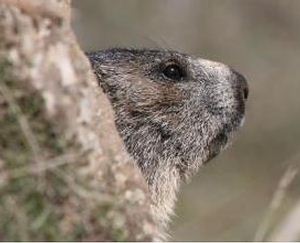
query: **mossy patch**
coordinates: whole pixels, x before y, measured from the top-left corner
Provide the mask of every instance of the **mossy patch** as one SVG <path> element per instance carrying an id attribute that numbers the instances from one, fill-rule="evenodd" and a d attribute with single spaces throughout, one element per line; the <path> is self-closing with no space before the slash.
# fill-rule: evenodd
<path id="1" fill-rule="evenodd" d="M 60 235 L 59 224 L 62 216 L 56 209 L 58 199 L 66 196 L 65 184 L 53 171 L 45 170 L 42 172 L 34 171 L 42 162 L 58 156 L 62 154 L 64 150 L 62 139 L 54 129 L 46 118 L 44 112 L 44 102 L 37 92 L 26 87 L 26 83 L 16 82 L 10 72 L 11 66 L 8 62 L 2 61 L 0 65 L 0 86 L 1 90 L 0 103 L 1 108 L 0 121 L 0 154 L 2 162 L 0 172 L 0 178 L 2 177 L 0 188 L 0 236 L 1 240 L 50 240 L 65 239 Z M 25 122 L 29 126 L 29 131 L 23 131 L 27 128 L 21 125 Z M 29 132 L 35 141 L 28 141 L 32 138 L 25 135 Z M 32 148 L 33 144 L 37 144 L 38 148 Z"/>
<path id="2" fill-rule="evenodd" d="M 47 162 L 62 155 L 67 149 L 71 142 L 65 140 L 56 127 L 51 124 L 44 113 L 44 101 L 37 92 L 29 87 L 24 83 L 15 81 L 13 76 L 10 72 L 11 65 L 7 62 L 2 61 L 0 65 L 0 86 L 1 90 L 0 103 L 1 108 L 0 121 L 0 153 L 1 159 L 0 176 L 1 180 L 0 189 L 0 239 L 12 241 L 25 240 L 75 240 L 79 234 L 64 235 L 59 227 L 60 223 L 64 216 L 64 212 L 58 209 L 66 202 L 70 190 L 63 179 L 54 170 L 50 170 L 43 168 L 48 166 Z M 70 170 L 69 166 L 65 165 L 58 168 L 61 170 Z M 21 126 L 25 122 L 28 127 Z M 31 136 L 26 136 L 26 133 L 30 133 Z M 29 128 L 28 132 L 23 130 Z M 29 141 L 33 138 L 36 141 Z M 37 149 L 32 147 L 37 145 Z M 40 165 L 41 169 L 37 170 Z"/>
<path id="3" fill-rule="evenodd" d="M 63 127 L 53 123 L 45 113 L 45 103 L 39 92 L 29 86 L 27 80 L 17 80 L 11 72 L 13 66 L 5 61 L 0 61 L 0 240 L 11 241 L 54 241 L 103 240 L 121 241 L 127 239 L 126 228 L 113 227 L 112 221 L 108 215 L 109 210 L 117 214 L 119 213 L 113 202 L 90 202 L 90 198 L 84 198 L 74 191 L 76 187 L 87 192 L 96 188 L 91 189 L 87 178 L 77 176 L 81 166 L 75 161 L 71 163 L 66 162 L 56 167 L 50 167 L 71 151 L 76 151 L 77 145 L 72 141 L 67 140 L 64 135 Z"/>

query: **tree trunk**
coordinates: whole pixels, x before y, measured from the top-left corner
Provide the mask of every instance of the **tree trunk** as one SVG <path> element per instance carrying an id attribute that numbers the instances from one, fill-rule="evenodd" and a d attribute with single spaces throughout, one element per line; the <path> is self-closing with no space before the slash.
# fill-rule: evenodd
<path id="1" fill-rule="evenodd" d="M 87 59 L 77 43 L 70 26 L 70 2 L 55 0 L 44 1 L 40 0 L 0 0 L 0 240 L 13 241 L 76 240 L 111 240 L 151 240 L 159 234 L 152 219 L 147 188 L 139 170 L 135 168 L 124 148 L 115 128 L 112 110 L 108 101 L 97 85 Z"/>

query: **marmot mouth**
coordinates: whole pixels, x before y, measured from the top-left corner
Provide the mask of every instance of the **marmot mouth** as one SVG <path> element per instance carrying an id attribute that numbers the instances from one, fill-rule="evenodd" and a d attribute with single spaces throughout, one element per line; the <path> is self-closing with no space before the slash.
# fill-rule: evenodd
<path id="1" fill-rule="evenodd" d="M 222 131 L 214 137 L 208 147 L 208 155 L 207 160 L 203 163 L 207 163 L 210 160 L 217 156 L 226 146 L 228 143 L 228 133 L 227 133 L 224 131 Z"/>
<path id="2" fill-rule="evenodd" d="M 233 133 L 235 133 L 243 124 L 245 119 L 244 114 L 243 116 L 233 117 L 229 124 L 231 124 L 232 125 L 225 124 L 219 133 L 213 138 L 208 146 L 208 155 L 207 159 L 205 163 L 217 156 L 220 152 L 226 148 L 229 143 L 231 139 L 229 138 L 233 137 Z"/>

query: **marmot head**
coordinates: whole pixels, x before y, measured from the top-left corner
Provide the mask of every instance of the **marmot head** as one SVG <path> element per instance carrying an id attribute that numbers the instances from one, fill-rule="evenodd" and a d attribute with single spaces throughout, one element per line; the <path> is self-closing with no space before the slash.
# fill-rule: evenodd
<path id="1" fill-rule="evenodd" d="M 198 167 L 218 154 L 227 144 L 233 133 L 242 123 L 245 111 L 245 104 L 248 94 L 247 82 L 243 76 L 229 67 L 223 64 L 182 54 L 174 51 L 160 50 L 113 49 L 87 54 L 90 60 L 100 85 L 108 96 L 115 110 L 116 124 L 127 149 L 133 157 L 144 174 L 148 183 L 153 183 L 158 170 L 162 168 L 175 170 L 182 179 L 196 171 Z"/>

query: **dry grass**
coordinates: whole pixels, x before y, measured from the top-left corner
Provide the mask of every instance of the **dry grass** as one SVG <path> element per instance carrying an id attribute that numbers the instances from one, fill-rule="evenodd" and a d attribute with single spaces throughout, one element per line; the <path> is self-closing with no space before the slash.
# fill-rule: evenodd
<path id="1" fill-rule="evenodd" d="M 285 232 L 287 230 L 286 223 L 281 226 L 276 228 L 271 235 L 274 235 L 269 238 L 270 230 L 271 230 L 277 215 L 278 211 L 284 202 L 289 187 L 299 172 L 299 168 L 293 164 L 289 165 L 279 182 L 276 190 L 274 194 L 269 207 L 264 218 L 261 223 L 254 237 L 254 241 L 263 241 L 274 238 L 275 239 L 279 237 L 275 236 L 278 234 L 283 235 L 279 232 L 285 228 Z M 288 220 L 289 225 L 298 225 L 297 220 L 292 223 L 292 220 Z M 293 238 L 296 240 L 299 235 L 295 238 L 295 234 L 289 234 L 289 238 Z M 288 240 L 288 238 L 283 238 L 283 240 Z M 296 233 L 300 234 L 300 230 Z M 283 219 L 286 216 L 282 216 Z M 279 221 L 283 221 L 280 218 Z M 289 228 L 293 229 L 293 226 Z"/>

